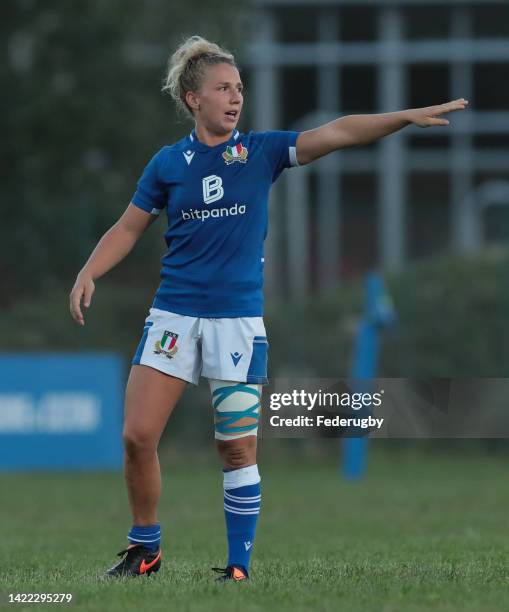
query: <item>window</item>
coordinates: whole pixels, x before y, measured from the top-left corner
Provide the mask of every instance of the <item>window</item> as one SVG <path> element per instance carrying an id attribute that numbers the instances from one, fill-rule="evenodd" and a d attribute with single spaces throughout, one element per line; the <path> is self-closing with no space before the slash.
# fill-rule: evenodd
<path id="1" fill-rule="evenodd" d="M 447 173 L 428 173 L 414 173 L 409 176 L 408 184 L 407 233 L 407 254 L 410 259 L 435 255 L 447 248 L 450 242 L 449 178 Z"/>
<path id="2" fill-rule="evenodd" d="M 346 66 L 342 68 L 341 91 L 341 104 L 342 114 L 363 113 L 376 112 L 377 90 L 377 74 L 375 66 Z"/>
<path id="3" fill-rule="evenodd" d="M 282 70 L 281 87 L 281 95 L 283 114 L 284 129 L 290 129 L 294 123 L 305 115 L 316 109 L 316 99 L 317 85 L 316 70 L 312 68 L 297 67 L 299 68 L 286 68 Z"/>
<path id="4" fill-rule="evenodd" d="M 488 2 L 484 2 L 479 6 L 475 6 L 472 10 L 472 17 L 473 37 L 478 38 L 509 37 L 509 3 L 502 4 L 492 4 Z"/>
<path id="5" fill-rule="evenodd" d="M 293 7 L 289 10 L 284 8 L 274 10 L 278 31 L 276 38 L 283 43 L 314 42 L 317 38 L 317 12 L 314 8 Z"/>
<path id="6" fill-rule="evenodd" d="M 509 106 L 509 63 L 490 63 L 479 63 L 474 65 L 473 78 L 474 89 L 472 107 L 478 110 L 507 110 Z"/>
<path id="7" fill-rule="evenodd" d="M 449 34 L 450 10 L 443 4 L 440 5 L 408 7 L 404 9 L 405 20 L 404 37 L 411 40 L 426 39 L 447 38 Z"/>
<path id="8" fill-rule="evenodd" d="M 372 7 L 364 5 L 365 6 L 347 6 L 342 8 L 339 14 L 339 27 L 341 40 L 345 42 L 372 41 L 376 40 L 377 34 L 376 12 Z"/>

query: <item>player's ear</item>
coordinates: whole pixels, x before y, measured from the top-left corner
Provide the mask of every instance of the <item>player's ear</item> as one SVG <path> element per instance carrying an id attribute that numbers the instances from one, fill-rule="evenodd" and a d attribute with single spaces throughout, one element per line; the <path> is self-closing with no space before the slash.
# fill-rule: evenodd
<path id="1" fill-rule="evenodd" d="M 186 94 L 185 98 L 186 102 L 190 108 L 194 111 L 195 110 L 199 110 L 200 108 L 199 102 L 197 97 L 195 93 L 190 91 L 189 90 Z"/>

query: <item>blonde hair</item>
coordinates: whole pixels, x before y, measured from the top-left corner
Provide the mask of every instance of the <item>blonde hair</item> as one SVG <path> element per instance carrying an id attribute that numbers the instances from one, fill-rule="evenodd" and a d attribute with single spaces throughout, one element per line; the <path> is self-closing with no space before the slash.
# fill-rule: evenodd
<path id="1" fill-rule="evenodd" d="M 193 117 L 192 111 L 185 99 L 186 93 L 190 91 L 194 92 L 199 91 L 207 66 L 225 63 L 236 66 L 234 57 L 229 51 L 199 36 L 195 35 L 188 38 L 181 44 L 169 59 L 167 72 L 162 91 L 169 93 L 174 100 L 178 109 Z"/>

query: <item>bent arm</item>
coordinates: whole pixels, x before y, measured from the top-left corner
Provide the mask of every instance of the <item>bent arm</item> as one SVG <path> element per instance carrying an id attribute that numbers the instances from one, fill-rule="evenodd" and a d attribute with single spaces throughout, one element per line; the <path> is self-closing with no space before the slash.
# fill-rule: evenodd
<path id="1" fill-rule="evenodd" d="M 312 130 L 302 132 L 298 137 L 296 144 L 296 152 L 299 165 L 304 165 L 316 159 L 339 149 L 370 143 L 395 132 L 410 124 L 415 124 L 421 127 L 448 125 L 450 121 L 438 117 L 442 114 L 457 110 L 462 110 L 468 105 L 468 101 L 462 98 L 443 104 L 434 106 L 380 114 L 356 115 L 345 116 Z"/>
<path id="2" fill-rule="evenodd" d="M 79 275 L 86 275 L 94 280 L 102 276 L 120 262 L 132 249 L 142 234 L 153 222 L 157 217 L 142 210 L 138 207 L 131 203 L 117 222 L 103 235 Z"/>
<path id="3" fill-rule="evenodd" d="M 74 320 L 81 325 L 85 324 L 81 306 L 82 299 L 85 307 L 89 308 L 95 288 L 94 280 L 102 276 L 123 259 L 131 250 L 141 235 L 157 217 L 140 209 L 131 203 L 122 216 L 101 238 L 88 260 L 78 275 L 70 294 L 70 312 Z"/>

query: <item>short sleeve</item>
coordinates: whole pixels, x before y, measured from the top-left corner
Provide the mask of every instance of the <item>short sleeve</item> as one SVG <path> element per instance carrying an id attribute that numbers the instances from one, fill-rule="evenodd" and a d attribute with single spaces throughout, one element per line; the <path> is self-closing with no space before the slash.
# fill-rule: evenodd
<path id="1" fill-rule="evenodd" d="M 291 131 L 268 131 L 262 133 L 262 148 L 272 172 L 272 182 L 276 180 L 284 169 L 299 165 L 296 156 L 296 143 L 299 132 Z"/>
<path id="2" fill-rule="evenodd" d="M 158 216 L 163 208 L 164 209 L 167 203 L 167 191 L 165 183 L 161 180 L 161 168 L 163 164 L 164 149 L 161 149 L 150 161 L 146 166 L 140 179 L 137 184 L 137 189 L 131 201 L 134 204 L 145 211 Z"/>

